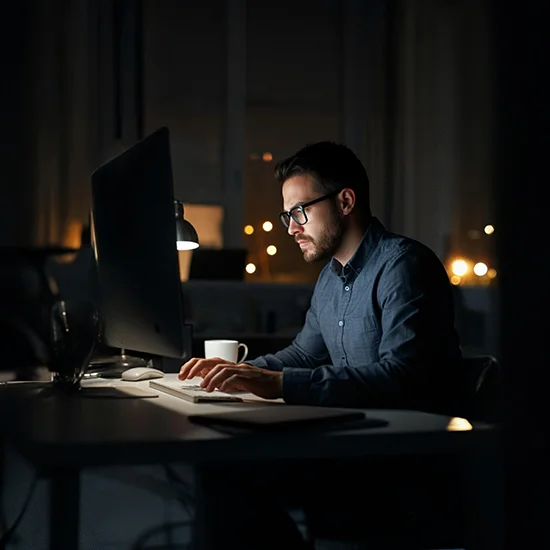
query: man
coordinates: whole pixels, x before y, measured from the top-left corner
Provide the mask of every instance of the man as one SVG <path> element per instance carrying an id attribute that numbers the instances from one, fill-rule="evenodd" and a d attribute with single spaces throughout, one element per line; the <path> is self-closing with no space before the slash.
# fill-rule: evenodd
<path id="1" fill-rule="evenodd" d="M 275 175 L 282 187 L 284 210 L 279 217 L 301 250 L 306 262 L 328 260 L 318 279 L 304 326 L 291 345 L 279 352 L 236 365 L 220 359 L 191 359 L 180 369 L 180 380 L 200 376 L 205 390 L 248 391 L 264 398 L 281 398 L 291 404 L 371 408 L 411 408 L 455 414 L 461 391 L 461 353 L 454 325 L 454 309 L 450 283 L 441 262 L 424 244 L 391 233 L 371 214 L 368 177 L 365 168 L 349 148 L 327 141 L 307 146 L 277 165 Z M 448 480 L 449 465 L 423 457 L 390 460 L 386 457 L 381 461 L 335 461 L 300 464 L 268 463 L 242 468 L 229 464 L 207 473 L 217 500 L 210 514 L 213 537 L 221 533 L 211 547 L 224 547 L 231 533 L 240 548 L 309 548 L 283 512 L 288 497 L 304 508 L 312 534 L 331 539 L 368 540 L 369 548 L 387 543 L 390 535 L 400 536 L 419 525 L 419 514 L 411 515 L 411 509 L 419 509 L 421 496 L 455 518 L 437 493 L 426 485 L 439 469 L 440 480 Z M 238 480 L 239 503 L 224 499 L 222 488 L 233 479 Z M 350 502 L 350 489 L 358 500 L 358 506 Z M 447 483 L 434 483 L 445 494 Z M 270 495 L 267 502 L 257 495 Z"/>
<path id="2" fill-rule="evenodd" d="M 279 217 L 301 250 L 306 262 L 329 260 L 318 278 L 304 326 L 291 345 L 273 355 L 267 355 L 245 363 L 234 364 L 218 359 L 191 358 L 180 370 L 179 379 L 203 376 L 202 386 L 209 392 L 217 388 L 223 391 L 245 390 L 267 399 L 282 397 L 289 404 L 349 407 L 383 407 L 412 408 L 441 412 L 452 412 L 459 398 L 461 353 L 454 323 L 454 310 L 451 288 L 446 272 L 435 254 L 417 241 L 388 232 L 370 212 L 369 181 L 365 168 L 353 152 L 345 146 L 330 142 L 321 142 L 305 147 L 276 166 L 275 176 L 282 186 L 284 210 Z"/>

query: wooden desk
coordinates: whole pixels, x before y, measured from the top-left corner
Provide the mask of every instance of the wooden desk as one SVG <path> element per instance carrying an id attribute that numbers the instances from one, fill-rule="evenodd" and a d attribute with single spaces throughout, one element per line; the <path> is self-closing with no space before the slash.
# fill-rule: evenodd
<path id="1" fill-rule="evenodd" d="M 87 466 L 163 464 L 173 462 L 187 462 L 197 467 L 223 461 L 289 459 L 334 459 L 420 453 L 456 453 L 472 459 L 468 464 L 477 468 L 486 459 L 492 460 L 499 455 L 499 435 L 494 426 L 480 424 L 467 431 L 449 431 L 449 417 L 411 411 L 368 410 L 368 415 L 388 421 L 387 426 L 358 430 L 350 430 L 321 435 L 290 436 L 286 435 L 255 436 L 252 445 L 250 437 L 233 437 L 188 422 L 187 413 L 204 413 L 241 408 L 288 406 L 280 402 L 268 402 L 250 395 L 247 403 L 194 404 L 161 393 L 155 398 L 125 399 L 94 397 L 92 390 L 77 397 L 67 397 L 48 391 L 36 383 L 0 384 L 0 423 L 4 440 L 26 458 L 40 473 L 51 480 L 51 497 L 50 549 L 69 548 L 77 550 L 79 543 L 79 487 L 81 470 Z M 478 514 L 472 514 L 472 548 L 501 548 L 499 508 L 491 500 L 496 485 L 495 480 L 481 476 L 476 480 L 472 498 Z M 131 382 L 94 380 L 85 382 L 85 387 L 93 386 L 131 384 L 149 390 L 148 382 Z M 197 509 L 197 530 L 208 525 L 201 517 L 201 509 Z"/>

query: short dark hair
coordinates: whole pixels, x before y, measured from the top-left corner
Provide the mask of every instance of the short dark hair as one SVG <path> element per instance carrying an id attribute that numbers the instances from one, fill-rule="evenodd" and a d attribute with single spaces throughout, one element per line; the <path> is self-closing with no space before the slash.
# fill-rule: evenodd
<path id="1" fill-rule="evenodd" d="M 289 179 L 298 175 L 307 175 L 311 176 L 320 192 L 328 193 L 345 188 L 350 188 L 354 190 L 359 205 L 362 210 L 370 214 L 370 186 L 368 176 L 365 168 L 354 152 L 345 145 L 329 141 L 323 141 L 307 145 L 290 157 L 279 162 L 275 168 L 275 178 L 282 185 Z"/>

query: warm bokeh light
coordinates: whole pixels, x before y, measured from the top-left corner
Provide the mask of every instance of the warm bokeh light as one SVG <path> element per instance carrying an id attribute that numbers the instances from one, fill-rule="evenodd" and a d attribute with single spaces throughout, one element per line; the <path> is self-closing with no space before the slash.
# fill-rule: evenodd
<path id="1" fill-rule="evenodd" d="M 269 162 L 273 160 L 273 157 L 271 153 L 270 152 L 265 152 L 262 156 L 262 158 L 265 162 Z"/>
<path id="2" fill-rule="evenodd" d="M 246 272 L 250 274 L 253 274 L 256 270 L 256 265 L 253 263 L 248 263 L 245 268 Z"/>
<path id="3" fill-rule="evenodd" d="M 479 262 L 474 265 L 473 270 L 476 275 L 481 277 L 488 273 L 488 267 L 485 263 L 481 262 Z"/>
<path id="4" fill-rule="evenodd" d="M 63 246 L 76 250 L 80 248 L 82 244 L 82 236 L 83 224 L 81 220 L 73 219 L 66 224 L 63 239 Z M 74 261 L 76 256 L 76 251 L 75 254 L 69 254 L 61 255 L 55 258 L 55 261 L 59 263 L 70 263 Z"/>
<path id="5" fill-rule="evenodd" d="M 485 226 L 484 231 L 487 235 L 489 235 L 493 234 L 495 230 L 493 226 L 489 224 Z"/>
<path id="6" fill-rule="evenodd" d="M 268 221 L 265 221 L 262 226 L 262 227 L 265 232 L 269 232 L 273 229 L 273 225 L 272 222 Z"/>
<path id="7" fill-rule="evenodd" d="M 267 254 L 271 256 L 275 255 L 277 252 L 277 247 L 273 245 L 269 245 L 266 249 Z"/>
<path id="8" fill-rule="evenodd" d="M 460 277 L 465 275 L 468 271 L 468 266 L 467 262 L 461 259 L 452 262 L 451 267 L 452 273 Z"/>
<path id="9" fill-rule="evenodd" d="M 492 268 L 491 268 L 487 271 L 487 275 L 490 279 L 494 279 L 497 275 L 497 273 L 496 269 Z"/>
<path id="10" fill-rule="evenodd" d="M 250 235 L 252 235 L 254 232 L 254 227 L 251 225 L 246 225 L 244 228 L 244 230 L 245 234 Z"/>
<path id="11" fill-rule="evenodd" d="M 82 243 L 81 240 L 82 235 L 83 225 L 82 221 L 76 219 L 72 219 L 67 223 L 65 228 L 63 241 L 63 245 L 68 248 L 76 249 L 80 248 Z"/>
<path id="12" fill-rule="evenodd" d="M 451 283 L 456 286 L 460 284 L 461 282 L 461 277 L 457 276 L 458 275 L 453 275 L 450 279 Z"/>

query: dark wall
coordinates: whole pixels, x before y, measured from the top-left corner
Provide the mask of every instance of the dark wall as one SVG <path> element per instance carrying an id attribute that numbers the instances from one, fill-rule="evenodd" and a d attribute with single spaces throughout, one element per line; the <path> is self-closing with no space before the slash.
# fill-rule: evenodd
<path id="1" fill-rule="evenodd" d="M 11 2 L 5 4 L 0 11 L 0 168 L 0 245 L 26 244 L 30 241 L 32 230 L 21 215 L 21 208 L 32 208 L 31 194 L 26 186 L 30 184 L 29 165 L 25 160 L 26 138 L 25 100 L 27 93 L 28 76 L 27 72 L 28 2 Z M 25 196 L 29 196 L 28 203 L 25 203 Z"/>
<path id="2" fill-rule="evenodd" d="M 547 512 L 539 503 L 547 500 L 548 466 L 543 461 L 543 447 L 548 429 L 548 380 L 550 349 L 548 338 L 549 285 L 547 281 L 550 266 L 548 250 L 548 205 L 546 189 L 548 184 L 548 133 L 547 38 L 547 7 L 542 3 L 528 2 L 518 5 L 496 2 L 493 9 L 497 60 L 497 113 L 496 196 L 498 212 L 497 226 L 500 230 L 498 257 L 500 265 L 502 360 L 504 369 L 507 410 L 505 427 L 506 459 L 506 548 L 512 549 L 533 547 L 547 538 Z"/>

